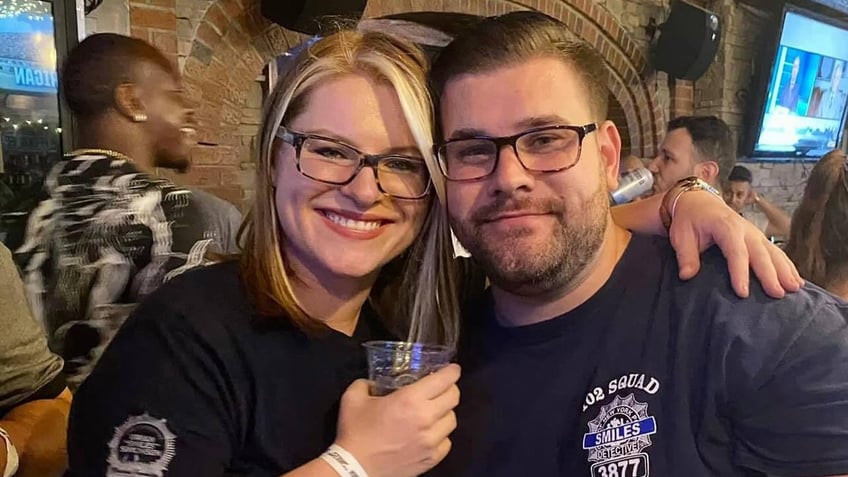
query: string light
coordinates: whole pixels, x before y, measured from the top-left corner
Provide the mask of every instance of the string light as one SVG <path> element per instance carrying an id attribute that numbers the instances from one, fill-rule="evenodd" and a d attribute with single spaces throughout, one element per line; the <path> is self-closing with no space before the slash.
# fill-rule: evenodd
<path id="1" fill-rule="evenodd" d="M 43 21 L 51 16 L 51 3 L 40 0 L 4 0 L 0 5 L 0 18 L 9 18 L 24 15 L 30 20 Z"/>
<path id="2" fill-rule="evenodd" d="M 18 131 L 22 126 L 25 127 L 35 128 L 37 124 L 38 125 L 42 125 L 41 129 L 45 130 L 49 130 L 52 128 L 49 126 L 50 120 L 42 118 L 39 118 L 35 120 L 25 120 L 20 123 L 12 122 L 11 118 L 7 117 L 2 117 L 2 122 L 5 123 L 4 127 L 10 125 L 14 131 Z M 61 134 L 63 128 L 59 127 L 54 130 L 56 134 Z"/>

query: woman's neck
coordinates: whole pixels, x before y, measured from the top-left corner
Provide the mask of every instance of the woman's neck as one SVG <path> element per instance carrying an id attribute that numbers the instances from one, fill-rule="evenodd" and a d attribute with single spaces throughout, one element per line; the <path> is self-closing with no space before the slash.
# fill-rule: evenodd
<path id="1" fill-rule="evenodd" d="M 357 278 L 326 274 L 320 275 L 288 255 L 287 263 L 294 273 L 290 280 L 295 295 L 300 305 L 308 315 L 322 322 L 329 327 L 348 336 L 352 336 L 357 325 L 361 309 L 368 298 L 379 271 L 375 272 L 367 277 Z"/>

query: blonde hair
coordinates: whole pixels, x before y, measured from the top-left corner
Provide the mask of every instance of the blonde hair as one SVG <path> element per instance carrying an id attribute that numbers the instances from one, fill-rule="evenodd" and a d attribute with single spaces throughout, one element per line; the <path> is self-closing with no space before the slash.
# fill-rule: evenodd
<path id="1" fill-rule="evenodd" d="M 325 329 L 323 324 L 308 315 L 300 305 L 291 285 L 290 276 L 281 247 L 286 235 L 277 218 L 273 181 L 275 176 L 274 151 L 277 128 L 304 112 L 310 92 L 325 81 L 347 74 L 364 75 L 393 87 L 420 153 L 426 158 L 436 193 L 444 198 L 444 183 L 436 168 L 432 155 L 433 121 L 432 105 L 426 85 L 426 58 L 415 45 L 383 33 L 342 30 L 317 41 L 302 52 L 287 66 L 265 106 L 260 135 L 260 148 L 257 168 L 255 200 L 240 233 L 244 249 L 241 261 L 242 278 L 259 316 L 284 316 L 304 332 Z M 455 345 L 458 333 L 457 265 L 454 259 L 446 212 L 440 202 L 431 198 L 429 208 L 422 230 L 409 249 L 382 269 L 370 294 L 370 302 L 389 329 L 400 336 L 407 335 L 410 340 Z"/>

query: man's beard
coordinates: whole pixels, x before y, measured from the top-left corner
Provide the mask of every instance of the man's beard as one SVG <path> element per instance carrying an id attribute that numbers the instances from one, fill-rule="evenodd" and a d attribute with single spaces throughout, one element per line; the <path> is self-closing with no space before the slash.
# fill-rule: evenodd
<path id="1" fill-rule="evenodd" d="M 165 156 L 160 154 L 156 157 L 155 166 L 159 168 L 172 170 L 180 174 L 187 173 L 191 166 L 191 160 L 187 157 L 175 157 Z"/>
<path id="2" fill-rule="evenodd" d="M 510 293 L 526 296 L 542 295 L 572 287 L 595 257 L 603 242 L 608 221 L 609 199 L 602 183 L 591 199 L 579 205 L 579 210 L 570 211 L 560 199 L 510 199 L 498 200 L 479 209 L 472 214 L 470 220 L 461 221 L 451 216 L 452 227 L 458 239 L 480 265 L 492 283 Z M 524 211 L 550 214 L 556 221 L 550 236 L 533 242 L 530 248 L 526 239 L 535 233 L 531 229 L 516 228 L 496 238 L 486 234 L 483 226 L 490 218 L 507 211 Z"/>

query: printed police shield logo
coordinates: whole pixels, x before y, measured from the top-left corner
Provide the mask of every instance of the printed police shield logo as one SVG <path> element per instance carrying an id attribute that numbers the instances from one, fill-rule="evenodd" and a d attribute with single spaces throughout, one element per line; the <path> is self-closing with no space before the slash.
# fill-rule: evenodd
<path id="1" fill-rule="evenodd" d="M 133 416 L 116 428 L 114 436 L 108 445 L 110 450 L 107 477 L 147 476 L 154 477 L 163 477 L 169 465 L 175 454 L 175 441 L 176 437 L 167 426 L 166 420 L 153 418 L 146 413 L 140 416 Z"/>
<path id="2" fill-rule="evenodd" d="M 654 417 L 648 415 L 648 405 L 635 400 L 634 394 L 622 398 L 616 395 L 612 402 L 601 407 L 598 417 L 588 423 L 589 432 L 585 434 L 583 440 L 583 448 L 589 451 L 588 460 L 592 462 L 605 462 L 623 457 L 637 455 L 645 448 L 652 444 L 649 436 L 656 433 L 656 422 Z"/>

